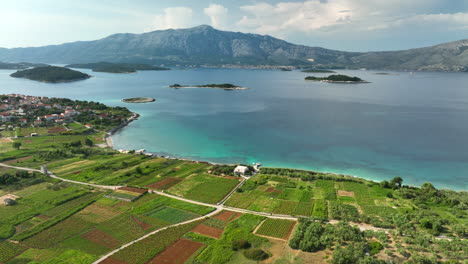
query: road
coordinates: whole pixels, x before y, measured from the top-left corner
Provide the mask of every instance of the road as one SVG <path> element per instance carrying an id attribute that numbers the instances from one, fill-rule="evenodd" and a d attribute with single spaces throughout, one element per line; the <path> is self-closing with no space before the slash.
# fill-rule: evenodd
<path id="1" fill-rule="evenodd" d="M 204 219 L 205 218 L 210 217 L 220 212 L 222 210 L 220 209 L 216 209 L 216 210 L 206 215 L 196 218 L 183 222 L 168 226 L 155 230 L 143 236 L 124 245 L 114 250 L 103 256 L 94 262 L 92 263 L 95 264 L 100 263 L 109 257 L 113 255 L 119 251 L 132 245 L 150 236 L 167 229 L 170 228 L 178 226 L 187 224 Z"/>
<path id="2" fill-rule="evenodd" d="M 186 224 L 212 216 L 224 210 L 261 216 L 269 218 L 279 219 L 296 220 L 299 218 L 291 215 L 283 215 L 258 212 L 239 208 L 229 207 L 224 205 L 225 201 L 229 199 L 236 191 L 239 188 L 249 179 L 244 177 L 241 182 L 225 197 L 217 205 L 195 201 L 178 196 L 155 190 L 150 190 L 150 192 L 156 194 L 189 203 L 199 205 L 216 208 L 213 212 L 197 218 L 158 229 L 151 232 L 118 248 L 112 251 L 98 259 L 93 264 L 99 263 L 123 249 L 152 235 L 172 227 Z M 115 190 L 123 186 L 113 186 L 92 184 L 83 182 L 75 181 L 58 177 L 48 170 L 46 174 L 52 178 L 76 184 L 94 187 L 98 188 Z M 14 168 L 12 169 L 44 173 L 40 170 L 22 167 L 8 165 L 6 164 L 0 163 L 0 167 Z"/>

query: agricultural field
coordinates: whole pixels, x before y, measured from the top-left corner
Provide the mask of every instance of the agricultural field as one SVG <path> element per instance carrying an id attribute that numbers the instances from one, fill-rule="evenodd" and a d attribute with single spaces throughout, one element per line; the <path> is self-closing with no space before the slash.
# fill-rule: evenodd
<path id="1" fill-rule="evenodd" d="M 134 192 L 144 196 L 133 202 L 128 202 L 116 199 L 105 198 L 106 193 L 101 191 L 56 181 L 51 178 L 41 178 L 42 182 L 13 190 L 5 191 L 9 194 L 19 197 L 16 204 L 11 206 L 0 205 L 0 234 L 4 239 L 9 238 L 20 242 L 22 244 L 14 244 L 6 242 L 0 242 L 0 262 L 29 261 L 38 261 L 42 263 L 58 263 L 65 258 L 76 259 L 85 263 L 90 263 L 100 256 L 121 245 L 144 235 L 156 229 L 195 218 L 212 211 L 213 209 L 176 200 L 167 197 L 145 193 L 146 189 L 130 188 L 123 188 L 127 192 Z M 67 166 L 72 163 L 62 162 L 61 166 Z M 15 172 L 9 169 L 4 172 Z M 0 189 L 3 195 L 5 190 Z"/>
<path id="2" fill-rule="evenodd" d="M 218 202 L 224 198 L 235 186 L 239 184 L 239 180 L 237 179 L 227 178 L 218 176 L 214 176 L 206 174 L 199 174 L 188 177 L 180 183 L 166 190 L 170 193 L 182 196 L 186 198 L 208 203 L 214 204 Z"/>
<path id="3" fill-rule="evenodd" d="M 256 234 L 271 237 L 287 240 L 288 240 L 289 237 L 294 227 L 296 222 L 295 221 L 279 219 L 266 219 L 255 232 Z"/>
<path id="4" fill-rule="evenodd" d="M 308 217 L 312 215 L 314 208 L 314 198 L 321 195 L 320 189 L 316 187 L 313 183 L 303 182 L 283 177 L 268 175 L 257 174 L 244 185 L 239 192 L 235 193 L 225 204 L 233 207 L 243 208 L 255 211 L 259 211 L 278 214 L 304 216 Z"/>

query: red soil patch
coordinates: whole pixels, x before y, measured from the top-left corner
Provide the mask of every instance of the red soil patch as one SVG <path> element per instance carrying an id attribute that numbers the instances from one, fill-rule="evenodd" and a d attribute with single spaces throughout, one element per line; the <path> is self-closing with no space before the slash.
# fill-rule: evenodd
<path id="1" fill-rule="evenodd" d="M 282 193 L 282 191 L 278 190 L 273 187 L 269 187 L 265 192 L 270 193 Z"/>
<path id="2" fill-rule="evenodd" d="M 24 140 L 23 143 L 32 143 L 32 141 L 30 140 Z"/>
<path id="3" fill-rule="evenodd" d="M 47 220 L 51 218 L 50 217 L 45 215 L 39 214 L 41 215 L 37 215 L 36 217 L 43 220 Z"/>
<path id="4" fill-rule="evenodd" d="M 127 264 L 129 263 L 110 257 L 109 257 L 99 263 L 103 264 Z"/>
<path id="5" fill-rule="evenodd" d="M 223 178 L 232 179 L 239 180 L 240 178 L 239 177 L 231 176 L 222 176 Z"/>
<path id="6" fill-rule="evenodd" d="M 354 192 L 350 191 L 338 190 L 338 195 L 341 196 L 353 197 L 355 196 Z"/>
<path id="7" fill-rule="evenodd" d="M 120 245 L 121 243 L 120 241 L 113 237 L 98 229 L 94 229 L 82 235 L 81 237 L 93 242 L 112 249 Z"/>
<path id="8" fill-rule="evenodd" d="M 54 128 L 48 129 L 48 133 L 58 133 L 66 131 L 67 130 L 63 127 L 56 127 Z"/>
<path id="9" fill-rule="evenodd" d="M 191 232 L 197 233 L 203 235 L 217 239 L 218 239 L 221 237 L 224 230 L 214 227 L 209 226 L 202 223 L 202 224 L 197 225 L 196 227 L 191 230 Z"/>
<path id="10" fill-rule="evenodd" d="M 178 183 L 182 181 L 184 179 L 170 177 L 153 183 L 148 185 L 146 185 L 150 188 L 157 189 L 166 190 Z"/>
<path id="11" fill-rule="evenodd" d="M 145 230 L 152 227 L 152 226 L 144 222 L 133 216 L 132 218 L 134 222 L 138 224 L 143 230 Z"/>
<path id="12" fill-rule="evenodd" d="M 76 171 L 71 174 L 75 175 L 80 174 L 81 173 L 81 169 L 80 171 Z"/>
<path id="13" fill-rule="evenodd" d="M 222 212 L 213 217 L 213 218 L 227 222 L 233 221 L 234 220 L 241 216 L 243 214 L 239 213 L 230 211 L 222 211 Z"/>
<path id="14" fill-rule="evenodd" d="M 182 264 L 186 262 L 191 256 L 201 248 L 205 244 L 184 239 L 180 239 L 176 241 L 176 242 L 169 246 L 163 251 L 159 254 L 155 256 L 152 260 L 147 263 L 150 264 L 162 264 L 160 263 L 169 264 Z"/>
<path id="15" fill-rule="evenodd" d="M 136 193 L 143 194 L 147 192 L 147 190 L 146 189 L 142 189 L 133 187 L 122 187 L 117 190 L 120 190 L 127 191 Z"/>

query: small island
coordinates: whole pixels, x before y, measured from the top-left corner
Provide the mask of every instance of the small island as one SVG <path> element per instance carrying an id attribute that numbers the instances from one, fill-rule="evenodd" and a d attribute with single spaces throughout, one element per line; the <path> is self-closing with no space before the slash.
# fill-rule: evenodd
<path id="1" fill-rule="evenodd" d="M 128 103 L 147 103 L 156 101 L 156 99 L 152 98 L 140 97 L 136 97 L 138 98 L 127 98 L 122 100 L 123 102 Z"/>
<path id="2" fill-rule="evenodd" d="M 339 75 L 331 75 L 327 77 L 321 77 L 309 76 L 304 79 L 306 80 L 317 81 L 335 83 L 369 83 L 357 77 L 351 77 L 346 75 L 342 75 L 338 74 Z"/>
<path id="3" fill-rule="evenodd" d="M 10 75 L 11 77 L 18 78 L 23 78 L 36 81 L 51 83 L 71 82 L 83 80 L 87 79 L 91 77 L 90 75 L 63 67 L 51 66 L 46 66 L 42 67 L 38 67 L 31 69 L 24 70 L 18 71 Z"/>
<path id="4" fill-rule="evenodd" d="M 302 72 L 309 73 L 335 73 L 334 71 L 323 69 L 305 69 L 303 70 L 302 71 Z"/>
<path id="5" fill-rule="evenodd" d="M 90 69 L 95 72 L 118 73 L 134 73 L 137 71 L 147 71 L 151 70 L 155 71 L 166 70 L 171 70 L 168 68 L 162 67 L 145 64 L 140 64 L 120 63 L 100 62 L 95 63 L 77 64 L 71 64 L 64 66 L 68 68 Z"/>
<path id="6" fill-rule="evenodd" d="M 168 86 L 171 88 L 177 88 L 175 89 L 182 88 L 211 88 L 229 90 L 246 90 L 249 88 L 243 87 L 242 87 L 228 83 L 223 83 L 225 84 L 215 84 L 195 85 L 185 85 L 175 84 Z"/>

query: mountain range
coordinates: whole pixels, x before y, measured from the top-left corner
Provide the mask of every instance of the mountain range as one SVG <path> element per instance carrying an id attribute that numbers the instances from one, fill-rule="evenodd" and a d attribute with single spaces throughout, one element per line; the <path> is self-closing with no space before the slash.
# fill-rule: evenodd
<path id="1" fill-rule="evenodd" d="M 397 51 L 369 52 L 347 52 L 294 44 L 266 35 L 250 34 L 217 30 L 210 26 L 203 25 L 192 28 L 160 30 L 141 34 L 115 34 L 102 39 L 91 41 L 80 41 L 69 43 L 39 47 L 0 49 L 0 61 L 11 62 L 18 62 L 22 61 L 60 64 L 79 63 L 87 63 L 100 61 L 173 65 L 224 65 L 228 64 L 243 65 L 286 65 L 323 68 L 362 68 L 388 70 L 466 71 L 468 71 L 468 39 L 428 47 Z"/>

